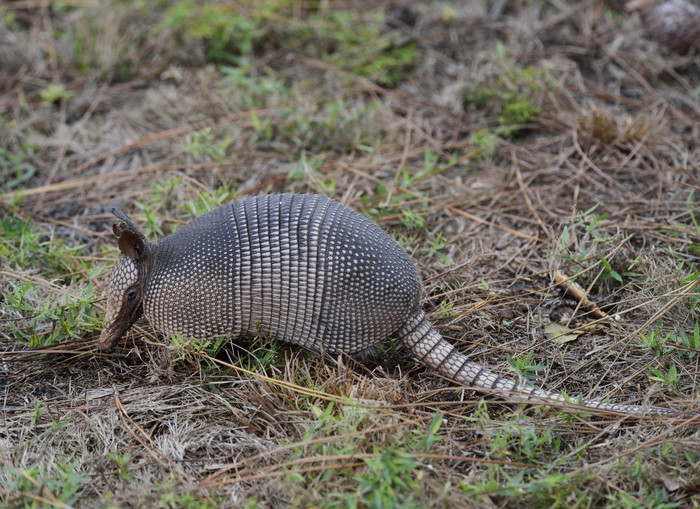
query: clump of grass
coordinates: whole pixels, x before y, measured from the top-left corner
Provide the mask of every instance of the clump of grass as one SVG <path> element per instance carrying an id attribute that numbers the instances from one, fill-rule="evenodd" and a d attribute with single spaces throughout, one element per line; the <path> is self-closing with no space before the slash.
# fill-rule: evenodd
<path id="1" fill-rule="evenodd" d="M 588 109 L 578 117 L 577 133 L 583 148 L 590 152 L 596 152 L 607 147 L 614 147 L 629 150 L 636 144 L 652 135 L 658 129 L 658 125 L 654 120 L 643 114 L 632 116 L 611 111 L 608 107 L 597 106 Z"/>
<path id="2" fill-rule="evenodd" d="M 300 500 L 321 500 L 320 507 L 356 507 L 393 508 L 423 506 L 426 502 L 423 479 L 427 475 L 426 466 L 420 458 L 421 454 L 430 451 L 434 444 L 442 439 L 438 432 L 444 418 L 438 411 L 426 429 L 396 426 L 377 435 L 373 433 L 378 421 L 374 410 L 353 405 L 336 405 L 329 403 L 323 408 L 316 406 L 311 407 L 315 421 L 293 454 L 293 458 L 324 458 L 328 469 L 320 468 L 315 473 L 304 475 L 295 472 L 285 475 L 285 483 L 294 485 L 294 492 L 309 490 Z M 348 461 L 370 435 L 377 439 L 370 454 L 360 454 L 361 462 Z M 349 466 L 339 469 L 334 467 L 343 466 L 344 461 Z M 335 438 L 331 440 L 319 439 L 324 437 Z"/>
<path id="3" fill-rule="evenodd" d="M 260 108 L 289 101 L 293 93 L 292 89 L 288 88 L 284 81 L 276 77 L 257 72 L 254 68 L 251 58 L 247 56 L 242 56 L 236 59 L 235 65 L 219 65 L 221 79 L 218 85 L 222 90 L 235 90 L 240 96 L 244 107 L 251 109 Z M 256 131 L 260 132 L 262 127 L 256 114 L 252 118 Z M 271 125 L 265 125 L 266 132 L 271 129 Z"/>
<path id="4" fill-rule="evenodd" d="M 11 190 L 20 188 L 27 184 L 36 173 L 36 167 L 30 163 L 30 157 L 33 150 L 32 146 L 27 140 L 21 143 L 21 150 L 15 152 L 5 148 L 0 148 L 0 183 L 0 191 Z"/>
<path id="5" fill-rule="evenodd" d="M 97 276 L 102 270 L 95 260 L 81 256 L 84 245 L 69 246 L 56 236 L 45 234 L 32 222 L 13 214 L 8 214 L 0 217 L 0 255 L 8 265 L 24 270 L 31 269 L 39 269 L 45 274 L 52 277 L 62 279 L 66 282 L 70 280 L 77 282 Z"/>
<path id="6" fill-rule="evenodd" d="M 204 43 L 205 55 L 209 61 L 219 64 L 235 64 L 241 56 L 247 55 L 253 48 L 254 41 L 262 36 L 266 29 L 264 25 L 273 13 L 271 2 L 260 2 L 257 6 L 247 9 L 228 3 L 206 2 L 199 3 L 192 0 L 179 0 L 166 9 L 163 24 L 173 29 L 182 30 L 190 36 Z"/>
<path id="7" fill-rule="evenodd" d="M 99 73 L 112 80 L 119 82 L 128 80 L 144 69 L 139 60 L 153 51 L 151 22 L 157 19 L 157 9 L 145 1 L 132 3 L 128 6 L 121 2 L 112 2 L 98 1 L 80 8 L 74 8 L 70 3 L 54 2 L 51 7 L 57 11 L 70 11 L 70 15 L 58 19 L 71 19 L 68 23 L 58 23 L 53 25 L 54 31 L 52 35 L 55 39 L 54 43 L 60 50 L 56 54 L 61 66 L 74 68 L 83 74 Z M 58 97 L 62 97 L 66 94 L 61 92 Z"/>
<path id="8" fill-rule="evenodd" d="M 406 68 L 414 64 L 420 55 L 413 41 L 399 43 L 396 34 L 392 32 L 381 34 L 384 23 L 384 15 L 380 12 L 372 18 L 360 17 L 355 13 L 336 10 L 332 10 L 326 18 L 320 20 L 320 36 L 331 41 L 332 50 L 323 53 L 323 58 L 329 63 L 371 80 L 383 86 L 394 87 L 402 80 Z"/>
<path id="9" fill-rule="evenodd" d="M 227 184 L 211 189 L 202 186 L 193 180 L 186 178 L 181 174 L 176 174 L 160 182 L 152 183 L 150 191 L 140 200 L 134 200 L 133 205 L 142 212 L 143 218 L 131 218 L 137 223 L 142 222 L 144 235 L 154 241 L 175 231 L 178 224 L 208 212 L 224 203 L 231 201 L 235 195 L 235 191 Z M 219 154 L 219 145 L 207 131 L 205 135 L 206 142 L 194 148 L 190 145 L 189 149 L 198 156 L 205 157 L 212 150 Z M 169 211 L 176 207 L 180 210 L 179 214 L 172 215 Z"/>
<path id="10" fill-rule="evenodd" d="M 49 471 L 42 471 L 41 465 L 36 463 L 23 470 L 9 468 L 9 478 L 3 485 L 3 507 L 37 507 L 37 500 L 54 507 L 71 507 L 80 499 L 82 488 L 90 481 L 87 473 L 77 473 L 76 462 L 70 463 L 62 463 L 57 460 Z"/>
<path id="11" fill-rule="evenodd" d="M 462 108 L 466 113 L 475 112 L 485 116 L 491 125 L 494 133 L 501 136 L 512 136 L 534 120 L 541 109 L 547 93 L 555 89 L 557 85 L 550 75 L 550 64 L 546 61 L 533 65 L 524 66 L 509 54 L 505 46 L 498 41 L 493 51 L 480 60 L 475 73 L 476 81 L 457 87 L 457 93 L 461 95 Z"/>
<path id="12" fill-rule="evenodd" d="M 77 298 L 65 293 L 57 298 L 51 297 L 43 297 L 31 280 L 23 285 L 19 286 L 11 283 L 11 292 L 5 295 L 6 304 L 1 305 L 4 311 L 10 313 L 17 318 L 10 323 L 10 328 L 15 338 L 26 343 L 31 347 L 47 346 L 71 338 L 77 339 L 86 333 L 100 330 L 101 320 L 97 318 L 97 311 L 93 305 L 97 299 L 91 282 L 81 289 L 81 293 Z"/>
<path id="13" fill-rule="evenodd" d="M 360 12 L 346 10 L 334 5 L 327 9 L 299 9 L 294 2 L 287 0 L 267 0 L 244 6 L 213 2 L 197 3 L 191 0 L 179 0 L 167 9 L 163 23 L 170 28 L 183 31 L 193 38 L 203 42 L 207 59 L 216 64 L 232 66 L 248 65 L 250 56 L 263 49 L 296 47 L 304 40 L 303 50 L 331 64 L 384 86 L 395 87 L 403 77 L 404 70 L 416 61 L 420 55 L 413 42 L 399 42 L 395 33 L 391 31 L 384 33 L 385 24 L 382 12 L 369 17 Z"/>
<path id="14" fill-rule="evenodd" d="M 94 303 L 98 300 L 92 281 L 101 275 L 105 267 L 90 257 L 81 256 L 84 245 L 68 246 L 59 239 L 48 236 L 33 224 L 14 215 L 7 215 L 0 218 L 0 255 L 3 265 L 27 276 L 7 283 L 7 290 L 0 302 L 3 311 L 14 318 L 8 323 L 14 337 L 32 347 L 47 346 L 71 338 L 78 338 L 89 332 L 97 331 L 101 323 Z M 66 285 L 65 287 L 38 280 L 27 275 L 36 270 L 40 270 L 42 274 Z M 77 286 L 77 290 L 69 292 L 69 288 Z"/>
<path id="15" fill-rule="evenodd" d="M 594 277 L 596 283 L 609 286 L 614 285 L 622 286 L 630 281 L 648 280 L 649 276 L 641 271 L 645 265 L 644 261 L 638 258 L 630 261 L 626 264 L 614 258 L 620 238 L 608 228 L 607 213 L 596 213 L 600 205 L 596 204 L 587 210 L 574 214 L 563 226 L 558 239 L 559 243 L 556 255 L 575 272 L 575 278 L 588 282 Z"/>

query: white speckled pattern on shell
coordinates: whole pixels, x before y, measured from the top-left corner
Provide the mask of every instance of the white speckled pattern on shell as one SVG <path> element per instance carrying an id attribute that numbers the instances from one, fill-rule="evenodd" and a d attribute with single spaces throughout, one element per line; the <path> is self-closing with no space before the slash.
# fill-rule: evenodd
<path id="1" fill-rule="evenodd" d="M 209 337 L 229 333 L 234 339 L 259 327 L 278 337 L 317 351 L 355 353 L 396 332 L 419 302 L 422 287 L 418 273 L 405 251 L 383 231 L 367 218 L 325 197 L 287 194 L 252 198 L 222 206 L 194 220 L 174 234 L 158 242 L 158 261 L 145 287 L 144 312 L 155 328 L 169 334 L 178 333 L 186 337 Z"/>
<path id="2" fill-rule="evenodd" d="M 108 329 L 112 327 L 114 318 L 118 316 L 122 307 L 124 293 L 138 281 L 138 269 L 134 260 L 126 256 L 122 256 L 117 263 L 111 275 L 107 299 L 107 305 L 111 312 L 106 315 L 111 318 L 107 318 L 104 324 L 104 328 Z"/>

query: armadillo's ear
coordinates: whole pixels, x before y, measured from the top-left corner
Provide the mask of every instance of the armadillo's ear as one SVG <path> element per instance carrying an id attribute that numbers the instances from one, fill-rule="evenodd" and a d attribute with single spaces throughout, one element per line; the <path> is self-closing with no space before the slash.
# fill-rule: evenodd
<path id="1" fill-rule="evenodd" d="M 129 217 L 120 210 L 116 209 L 112 209 L 112 213 L 123 222 L 113 224 L 113 232 L 119 238 L 118 245 L 121 252 L 132 259 L 142 261 L 149 253 L 149 243 L 145 237 L 132 222 Z"/>
<path id="2" fill-rule="evenodd" d="M 148 253 L 148 248 L 144 241 L 143 237 L 135 233 L 128 229 L 121 229 L 121 233 L 119 236 L 118 245 L 122 254 L 136 260 L 142 261 Z M 114 225 L 116 231 L 118 225 Z"/>

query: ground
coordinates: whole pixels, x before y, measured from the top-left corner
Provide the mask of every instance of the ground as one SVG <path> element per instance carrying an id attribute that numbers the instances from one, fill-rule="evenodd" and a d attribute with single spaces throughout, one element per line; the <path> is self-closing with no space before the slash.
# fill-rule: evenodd
<path id="1" fill-rule="evenodd" d="M 700 393 L 700 205 L 700 65 L 697 53 L 678 54 L 654 41 L 640 13 L 613 2 L 463 2 L 243 0 L 235 3 L 180 0 L 96 1 L 9 1 L 0 6 L 0 394 L 0 504 L 7 507 L 150 507 L 700 507 L 700 421 L 694 415 Z M 264 337 L 224 346 L 161 337 L 142 320 L 110 354 L 97 351 L 110 270 L 118 257 L 111 207 L 121 207 L 153 241 L 219 204 L 252 195 L 285 191 L 324 193 L 371 217 L 411 254 L 424 281 L 423 307 L 439 331 L 462 352 L 498 373 L 565 394 L 684 411 L 676 417 L 631 417 L 569 406 L 523 405 L 452 383 L 413 360 L 400 344 L 389 341 L 367 362 L 324 358 Z"/>

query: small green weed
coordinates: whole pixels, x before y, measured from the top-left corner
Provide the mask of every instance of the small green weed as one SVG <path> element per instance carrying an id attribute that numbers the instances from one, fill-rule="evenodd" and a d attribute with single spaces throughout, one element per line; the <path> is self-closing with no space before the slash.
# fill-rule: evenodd
<path id="1" fill-rule="evenodd" d="M 482 279 L 481 278 L 481 283 L 484 288 L 488 293 L 490 295 L 495 295 L 495 292 L 491 289 L 489 284 L 486 280 Z"/>
<path id="2" fill-rule="evenodd" d="M 357 497 L 355 501 L 351 502 L 351 506 L 358 507 L 360 504 L 365 507 L 379 509 L 402 508 L 413 507 L 414 501 L 422 492 L 422 483 L 423 471 L 418 468 L 419 464 L 415 456 L 407 452 L 393 449 L 389 449 L 382 452 L 378 458 L 369 458 L 364 460 L 367 466 L 367 471 L 355 477 L 357 484 L 357 494 L 350 499 Z"/>
<path id="3" fill-rule="evenodd" d="M 642 484 L 640 490 L 632 494 L 622 491 L 618 491 L 604 496 L 609 502 L 605 505 L 608 507 L 618 507 L 626 509 L 645 509 L 649 508 L 658 509 L 673 509 L 686 506 L 683 502 L 670 502 L 667 489 L 660 487 L 653 488 Z"/>
<path id="4" fill-rule="evenodd" d="M 192 138 L 190 142 L 184 145 L 184 149 L 193 155 L 195 160 L 199 162 L 204 161 L 209 161 L 224 162 L 228 161 L 226 151 L 231 141 L 230 135 L 226 134 L 222 140 L 219 140 L 213 135 L 211 127 L 207 127 L 199 131 L 195 131 L 191 134 Z"/>
<path id="5" fill-rule="evenodd" d="M 87 473 L 76 473 L 76 463 L 62 463 L 57 461 L 52 464 L 51 473 L 43 473 L 40 465 L 37 463 L 29 467 L 25 471 L 20 471 L 6 465 L 2 468 L 9 470 L 11 474 L 11 479 L 4 487 L 5 496 L 0 501 L 0 507 L 23 507 L 30 508 L 37 507 L 37 500 L 51 501 L 51 506 L 72 506 L 77 502 L 80 496 L 80 490 L 89 480 Z M 17 499 L 21 499 L 21 505 L 16 505 Z"/>
<path id="6" fill-rule="evenodd" d="M 505 502 L 516 497 L 522 505 L 537 507 L 551 506 L 556 507 L 567 507 L 573 495 L 575 497 L 576 484 L 584 484 L 586 477 L 582 475 L 560 474 L 545 474 L 541 477 L 536 475 L 526 475 L 523 469 L 509 476 L 502 469 L 499 473 L 502 479 L 484 482 L 480 484 L 469 484 L 461 483 L 460 487 L 462 492 L 473 497 L 478 501 L 488 501 L 492 504 L 500 499 L 494 497 L 503 497 L 500 501 Z"/>
<path id="7" fill-rule="evenodd" d="M 41 270 L 44 275 L 56 278 L 62 278 L 66 283 L 70 278 L 74 282 L 85 280 L 91 280 L 104 270 L 103 266 L 95 264 L 94 260 L 82 258 L 79 254 L 83 249 L 83 245 L 68 246 L 59 239 L 52 238 L 39 230 L 35 225 L 16 216 L 7 215 L 0 218 L 0 256 L 11 265 L 15 265 L 24 270 L 31 268 Z"/>
<path id="8" fill-rule="evenodd" d="M 669 369 L 667 373 L 662 372 L 661 370 L 651 366 L 648 367 L 654 376 L 649 376 L 650 380 L 657 381 L 661 382 L 665 384 L 669 390 L 674 391 L 678 383 L 678 379 L 677 370 L 675 364 L 672 364 Z"/>
<path id="9" fill-rule="evenodd" d="M 122 477 L 127 484 L 131 484 L 133 481 L 133 476 L 129 472 L 127 468 L 131 459 L 131 454 L 129 453 L 120 456 L 111 452 L 107 452 L 106 455 L 116 463 Z"/>
<path id="10" fill-rule="evenodd" d="M 426 451 L 430 451 L 435 443 L 443 439 L 443 437 L 438 434 L 439 429 L 443 422 L 445 416 L 438 410 L 433 416 L 433 418 L 427 430 L 423 435 L 422 431 L 418 441 L 418 447 Z"/>
<path id="11" fill-rule="evenodd" d="M 371 80 L 383 86 L 394 87 L 402 80 L 404 71 L 416 61 L 420 55 L 414 42 L 398 43 L 394 32 L 381 34 L 384 23 L 383 13 L 379 13 L 370 19 L 358 19 L 357 14 L 336 10 L 332 10 L 320 24 L 320 35 L 325 38 L 330 38 L 335 44 L 323 46 L 334 48 L 322 56 L 329 63 Z"/>
<path id="12" fill-rule="evenodd" d="M 31 347 L 47 346 L 71 338 L 78 338 L 88 332 L 93 332 L 101 328 L 101 322 L 97 317 L 97 313 L 93 303 L 97 300 L 91 282 L 82 288 L 77 298 L 65 293 L 57 299 L 39 297 L 37 290 L 31 281 L 20 286 L 10 282 L 11 290 L 5 297 L 8 303 L 2 306 L 7 311 L 17 313 L 22 317 L 9 323 L 14 336 L 19 340 L 27 343 Z"/>
<path id="13" fill-rule="evenodd" d="M 589 209 L 573 215 L 569 223 L 564 225 L 559 235 L 559 247 L 557 251 L 557 256 L 573 267 L 574 277 L 579 284 L 584 287 L 591 282 L 591 278 L 596 277 L 596 284 L 608 285 L 612 284 L 621 286 L 627 284 L 642 284 L 649 280 L 649 276 L 644 269 L 646 262 L 645 258 L 637 257 L 626 265 L 613 265 L 610 253 L 614 253 L 618 250 L 612 247 L 613 242 L 618 245 L 626 240 L 612 239 L 606 228 L 601 222 L 606 218 L 606 214 L 596 214 L 597 204 Z M 597 268 L 592 264 L 597 260 L 603 266 Z M 598 253 L 604 250 L 605 254 Z"/>
<path id="14" fill-rule="evenodd" d="M 532 66 L 522 67 L 512 57 L 508 56 L 505 46 L 498 41 L 490 62 L 497 63 L 490 72 L 494 74 L 481 86 L 476 87 L 466 96 L 465 100 L 467 107 L 493 112 L 498 123 L 494 130 L 497 135 L 504 136 L 511 136 L 532 120 L 541 110 L 541 97 L 546 90 L 555 86 L 547 77 L 546 68 L 537 68 Z"/>
<path id="15" fill-rule="evenodd" d="M 401 172 L 395 176 L 395 182 L 402 187 L 406 189 L 414 189 L 416 185 L 424 180 L 440 173 L 456 164 L 458 157 L 458 153 L 454 150 L 445 161 L 441 159 L 441 155 L 428 149 L 424 152 L 422 168 L 419 172 L 414 175 L 410 173 L 406 166 L 403 167 Z"/>
<path id="16" fill-rule="evenodd" d="M 250 115 L 251 121 L 255 130 L 258 135 L 258 140 L 262 140 L 266 142 L 271 142 L 273 138 L 274 131 L 272 121 L 270 118 L 265 118 L 261 121 L 257 114 L 255 110 L 251 110 Z"/>
<path id="17" fill-rule="evenodd" d="M 170 336 L 170 340 L 167 348 L 174 353 L 173 362 L 178 362 L 183 361 L 187 363 L 197 363 L 201 359 L 202 354 L 215 355 L 226 337 L 220 338 L 213 342 L 210 340 L 203 340 L 195 338 L 186 338 L 176 332 Z"/>
<path id="18" fill-rule="evenodd" d="M 468 419 L 474 422 L 484 432 L 484 436 L 488 438 L 484 446 L 484 455 L 492 459 L 507 458 L 512 461 L 525 461 L 539 464 L 543 462 L 542 458 L 547 458 L 550 462 L 562 448 L 561 438 L 555 432 L 555 426 L 548 427 L 543 429 L 524 424 L 515 416 L 510 420 L 495 425 L 490 418 L 486 404 L 481 400 L 473 416 Z"/>
<path id="19" fill-rule="evenodd" d="M 172 334 L 167 348 L 174 353 L 172 362 L 182 362 L 192 364 L 201 363 L 204 354 L 214 359 L 222 346 L 230 340 L 226 334 L 210 340 L 203 340 L 195 338 L 185 338 L 179 334 Z M 246 351 L 247 355 L 242 355 L 240 365 L 249 371 L 263 371 L 276 362 L 284 362 L 279 353 L 280 345 L 278 340 L 264 341 L 264 345 L 258 349 L 254 347 Z M 218 372 L 221 368 L 218 364 L 205 358 L 204 367 Z M 250 331 L 251 335 L 255 335 L 256 331 Z"/>
<path id="20" fill-rule="evenodd" d="M 143 228 L 143 232 L 147 239 L 148 238 L 159 237 L 164 235 L 163 226 L 164 219 L 160 213 L 161 205 L 156 201 L 140 201 L 134 200 L 133 203 L 143 214 L 146 225 Z"/>
<path id="21" fill-rule="evenodd" d="M 12 29 L 16 28 L 17 23 L 15 15 L 11 12 L 9 12 L 4 6 L 0 8 L 0 21 L 5 25 L 4 29 Z"/>
<path id="22" fill-rule="evenodd" d="M 375 142 L 362 126 L 369 123 L 375 113 L 382 104 L 377 101 L 366 103 L 358 101 L 353 103 L 342 101 L 328 100 L 315 105 L 309 105 L 305 108 L 285 108 L 283 121 L 277 123 L 275 129 L 267 128 L 261 124 L 259 132 L 265 127 L 265 137 L 270 130 L 270 136 L 268 140 L 273 148 L 282 141 L 286 142 L 282 145 L 287 151 L 290 143 L 304 150 L 315 152 L 327 151 L 332 147 L 333 151 L 352 151 L 357 150 L 369 152 Z"/>
<path id="23" fill-rule="evenodd" d="M 694 359 L 700 350 L 700 322 L 695 322 L 693 331 L 691 335 L 686 334 L 685 330 L 680 330 L 678 334 L 668 333 L 667 340 L 672 343 L 676 343 L 687 348 L 685 349 L 679 349 L 679 354 L 686 356 L 691 360 Z"/>
<path id="24" fill-rule="evenodd" d="M 444 300 L 440 302 L 439 308 L 437 311 L 437 316 L 442 319 L 449 318 L 456 316 L 457 312 L 454 308 L 454 302 Z"/>
<path id="25" fill-rule="evenodd" d="M 134 205 L 143 213 L 143 221 L 145 221 L 144 233 L 147 238 L 158 238 L 173 232 L 172 223 L 166 224 L 169 219 L 166 214 L 166 210 L 171 210 L 173 203 L 176 199 L 176 194 L 183 189 L 182 175 L 175 175 L 162 183 L 153 183 L 152 192 L 142 201 L 133 201 Z M 184 219 L 190 219 L 208 212 L 224 203 L 234 199 L 235 193 L 227 184 L 212 190 L 200 187 L 194 197 L 178 206 L 184 213 Z"/>
<path id="26" fill-rule="evenodd" d="M 573 216 L 570 225 L 565 225 L 560 236 L 560 242 L 562 246 L 567 252 L 564 257 L 572 260 L 576 263 L 579 263 L 589 255 L 591 248 L 590 246 L 580 252 L 577 257 L 573 258 L 572 250 L 576 250 L 579 244 L 589 244 L 590 242 L 601 243 L 606 243 L 608 239 L 605 232 L 596 229 L 596 225 L 607 216 L 604 214 L 594 216 L 593 213 L 598 207 L 598 203 L 589 209 Z"/>
<path id="27" fill-rule="evenodd" d="M 267 341 L 266 339 L 260 347 L 252 348 L 244 359 L 243 367 L 250 371 L 265 372 L 270 366 L 284 364 L 284 356 L 280 354 L 281 346 L 280 341 L 276 340 Z"/>
<path id="28" fill-rule="evenodd" d="M 663 335 L 658 326 L 647 335 L 640 334 L 644 349 L 648 350 L 656 357 L 660 357 L 674 351 L 681 357 L 686 357 L 690 360 L 694 359 L 700 350 L 700 322 L 695 322 L 692 333 L 688 334 L 682 329 L 677 332 L 669 332 Z"/>
<path id="29" fill-rule="evenodd" d="M 196 217 L 212 210 L 217 207 L 234 199 L 235 195 L 235 191 L 231 189 L 229 185 L 224 185 L 212 190 L 204 189 L 197 193 L 196 199 L 192 199 L 183 204 L 180 208 L 185 211 L 190 218 Z"/>
<path id="30" fill-rule="evenodd" d="M 438 258 L 444 263 L 449 263 L 449 259 L 442 251 L 448 247 L 447 241 L 443 239 L 441 232 L 438 232 L 432 239 L 429 244 L 428 247 L 419 249 L 419 252 L 424 252 L 429 256 Z"/>
<path id="31" fill-rule="evenodd" d="M 608 279 L 612 279 L 616 281 L 621 285 L 623 284 L 623 280 L 619 273 L 613 269 L 608 261 L 605 257 L 601 255 L 600 259 L 603 264 L 605 268 L 605 272 L 602 273 L 600 277 L 601 280 Z"/>
<path id="32" fill-rule="evenodd" d="M 192 0 L 179 0 L 166 10 L 163 21 L 164 25 L 177 30 L 182 30 L 194 39 L 201 40 L 204 44 L 205 56 L 209 61 L 219 64 L 236 64 L 239 57 L 247 55 L 252 49 L 254 40 L 264 33 L 264 24 L 269 16 L 272 2 L 260 2 L 256 8 L 244 11 L 234 4 L 225 3 L 199 2 Z"/>
<path id="33" fill-rule="evenodd" d="M 36 425 L 39 421 L 45 410 L 45 408 L 40 401 L 35 401 L 34 408 L 31 413 L 30 424 L 30 429 L 34 429 Z"/>
<path id="34" fill-rule="evenodd" d="M 666 347 L 666 337 L 662 337 L 659 328 L 657 327 L 647 335 L 640 334 L 640 338 L 643 343 L 645 348 L 657 357 L 660 357 L 671 349 Z"/>
<path id="35" fill-rule="evenodd" d="M 319 170 L 323 164 L 324 160 L 324 156 L 314 156 L 309 159 L 307 156 L 306 151 L 302 151 L 299 162 L 290 169 L 288 175 L 290 182 L 288 188 L 291 192 L 298 186 L 308 185 L 312 188 L 318 189 L 327 195 L 332 196 L 335 191 L 335 178 L 327 179 Z"/>
<path id="36" fill-rule="evenodd" d="M 416 199 L 416 195 L 428 198 L 428 193 L 420 190 L 419 184 L 450 167 L 454 166 L 457 162 L 458 153 L 452 152 L 447 160 L 441 159 L 440 155 L 426 149 L 424 154 L 422 170 L 412 173 L 406 165 L 395 176 L 394 180 L 395 184 L 405 191 L 396 192 L 390 195 L 385 184 L 377 182 L 377 189 L 374 196 L 365 198 L 364 205 L 367 213 L 378 218 L 385 217 L 389 215 L 397 215 L 402 224 L 410 231 L 425 231 L 425 213 L 403 208 L 402 204 Z M 428 249 L 429 255 L 441 257 L 440 251 L 447 246 L 439 233 L 433 239 L 433 245 Z M 428 201 L 424 200 L 420 203 L 423 208 L 428 207 Z"/>
<path id="37" fill-rule="evenodd" d="M 423 231 L 425 228 L 425 214 L 421 212 L 416 212 L 410 209 L 402 209 L 400 212 L 400 216 L 399 218 L 401 222 L 409 231 L 416 230 Z"/>
<path id="38" fill-rule="evenodd" d="M 150 202 L 157 205 L 158 208 L 167 209 L 171 207 L 174 197 L 176 191 L 182 187 L 182 176 L 178 174 L 166 179 L 165 183 L 154 182 L 152 186 L 152 191 L 149 198 Z"/>
<path id="39" fill-rule="evenodd" d="M 219 496 L 211 493 L 207 489 L 206 496 L 203 490 L 195 489 L 184 489 L 181 483 L 174 478 L 170 478 L 162 482 L 156 482 L 155 486 L 160 494 L 157 506 L 158 508 L 173 509 L 213 509 L 225 505 Z"/>
<path id="40" fill-rule="evenodd" d="M 534 353 L 531 351 L 523 358 L 518 357 L 514 358 L 510 357 L 506 359 L 512 371 L 526 380 L 536 380 L 542 378 L 536 372 L 547 370 L 546 366 L 538 365 L 533 365 L 533 357 Z"/>
<path id="41" fill-rule="evenodd" d="M 55 103 L 66 102 L 72 97 L 73 93 L 65 88 L 63 84 L 51 84 L 44 89 L 40 91 L 39 96 L 46 102 L 53 104 Z"/>
<path id="42" fill-rule="evenodd" d="M 3 182 L 0 188 L 13 189 L 24 186 L 36 173 L 36 168 L 27 161 L 28 156 L 31 155 L 33 148 L 29 143 L 25 143 L 22 152 L 18 154 L 12 153 L 6 149 L 0 148 L 0 182 Z"/>
<path id="43" fill-rule="evenodd" d="M 482 159 L 484 155 L 493 155 L 498 145 L 498 140 L 497 135 L 487 128 L 483 128 L 470 136 L 470 140 L 474 145 L 476 149 L 482 149 Z"/>
<path id="44" fill-rule="evenodd" d="M 222 77 L 218 86 L 224 89 L 231 88 L 239 92 L 244 106 L 249 109 L 262 108 L 270 104 L 272 100 L 286 99 L 290 96 L 291 92 L 281 79 L 255 73 L 249 58 L 244 56 L 237 59 L 236 65 L 221 65 L 220 70 Z M 255 115 L 252 119 L 255 128 L 259 133 L 264 132 L 264 138 L 269 140 L 272 135 L 272 126 L 270 120 L 265 121 L 265 130 L 256 115 Z"/>

